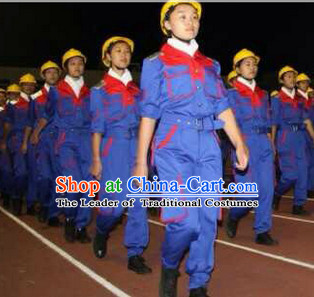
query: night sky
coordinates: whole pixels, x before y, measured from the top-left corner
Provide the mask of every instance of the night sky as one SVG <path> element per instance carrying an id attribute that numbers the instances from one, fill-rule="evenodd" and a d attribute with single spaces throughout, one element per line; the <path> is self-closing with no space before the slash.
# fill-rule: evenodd
<path id="1" fill-rule="evenodd" d="M 164 40 L 159 25 L 159 16 L 162 3 L 45 3 L 39 4 L 35 3 L 23 4 L 0 4 L 0 66 L 9 66 L 37 67 L 50 58 L 60 63 L 61 57 L 66 50 L 73 47 L 81 50 L 88 58 L 87 69 L 103 69 L 100 57 L 102 44 L 105 39 L 114 35 L 125 35 L 135 41 L 135 51 L 132 62 L 142 63 L 143 58 L 157 51 Z M 314 45 L 313 3 L 203 3 L 203 12 L 200 31 L 197 38 L 201 51 L 208 56 L 218 60 L 221 64 L 223 76 L 231 70 L 233 55 L 239 50 L 245 47 L 252 50 L 261 57 L 260 70 L 259 76 L 265 77 L 270 75 L 274 81 L 279 68 L 287 64 L 293 66 L 300 72 L 305 72 L 312 76 L 314 67 L 314 61 L 313 57 Z"/>

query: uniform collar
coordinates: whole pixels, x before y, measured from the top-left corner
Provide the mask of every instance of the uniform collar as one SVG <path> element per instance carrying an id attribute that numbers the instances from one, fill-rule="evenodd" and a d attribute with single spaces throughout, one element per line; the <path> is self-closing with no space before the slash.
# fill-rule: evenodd
<path id="1" fill-rule="evenodd" d="M 198 48 L 199 47 L 197 43 L 194 39 L 190 41 L 190 44 L 188 44 L 175 38 L 169 38 L 167 41 L 167 43 L 178 50 L 182 51 L 189 55 L 193 57 Z"/>
<path id="2" fill-rule="evenodd" d="M 286 95 L 292 99 L 294 99 L 295 95 L 295 90 L 294 88 L 291 92 L 289 89 L 284 86 L 282 86 L 281 89 Z"/>
<path id="3" fill-rule="evenodd" d="M 306 100 L 310 99 L 308 97 L 308 94 L 307 93 L 302 91 L 301 89 L 297 89 L 297 92 L 302 95 L 302 98 L 303 96 Z"/>
<path id="4" fill-rule="evenodd" d="M 255 88 L 256 88 L 256 81 L 253 79 L 251 82 L 241 76 L 238 76 L 237 79 L 237 81 L 241 83 L 249 88 L 254 92 Z"/>
<path id="5" fill-rule="evenodd" d="M 123 74 L 121 75 L 123 76 L 121 76 L 115 72 L 111 67 L 108 72 L 108 76 L 109 75 L 115 78 L 120 81 L 125 85 L 127 85 L 130 81 L 134 80 L 132 78 L 132 76 L 129 70 L 127 69 L 125 69 Z"/>
<path id="6" fill-rule="evenodd" d="M 20 92 L 20 97 L 22 97 L 25 101 L 29 102 L 30 100 L 29 101 L 29 96 L 25 93 L 24 92 Z"/>
<path id="7" fill-rule="evenodd" d="M 80 78 L 76 80 L 71 77 L 72 76 L 66 75 L 65 79 L 64 79 L 67 84 L 71 87 L 77 97 L 79 97 L 81 88 L 83 87 L 84 83 L 84 81 L 83 76 L 80 76 Z"/>
<path id="8" fill-rule="evenodd" d="M 50 89 L 50 85 L 47 83 L 45 83 L 43 87 L 45 88 L 48 93 Z"/>

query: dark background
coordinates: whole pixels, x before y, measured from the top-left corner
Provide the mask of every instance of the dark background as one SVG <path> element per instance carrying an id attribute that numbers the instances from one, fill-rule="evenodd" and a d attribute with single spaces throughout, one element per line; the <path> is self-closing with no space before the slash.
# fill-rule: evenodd
<path id="1" fill-rule="evenodd" d="M 135 52 L 132 61 L 141 65 L 143 58 L 157 51 L 164 39 L 159 26 L 159 17 L 162 3 L 40 3 L 26 3 L 20 4 L 8 3 L 0 5 L 0 66 L 38 67 L 44 62 L 51 59 L 59 63 L 64 52 L 73 47 L 82 51 L 88 58 L 87 69 L 103 69 L 101 59 L 101 46 L 106 39 L 114 35 L 123 35 L 129 37 L 135 41 Z M 258 79 L 262 86 L 269 89 L 277 86 L 276 76 L 279 68 L 287 64 L 293 66 L 299 71 L 312 75 L 314 67 L 313 53 L 314 49 L 314 42 L 313 3 L 202 3 L 203 9 L 200 32 L 197 38 L 201 51 L 208 56 L 218 60 L 221 64 L 223 76 L 231 70 L 233 56 L 239 50 L 245 47 L 252 50 L 261 57 L 260 70 Z"/>

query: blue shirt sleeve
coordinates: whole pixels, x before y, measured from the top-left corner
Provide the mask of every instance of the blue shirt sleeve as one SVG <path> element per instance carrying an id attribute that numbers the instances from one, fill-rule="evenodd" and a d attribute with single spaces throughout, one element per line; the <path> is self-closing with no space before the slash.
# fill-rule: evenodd
<path id="1" fill-rule="evenodd" d="M 217 76 L 217 84 L 216 86 L 218 90 L 217 91 L 218 95 L 216 99 L 215 97 L 214 104 L 214 112 L 216 117 L 221 113 L 230 107 L 228 96 L 228 92 L 224 84 L 220 74 L 221 70 L 221 68 L 219 62 L 215 61 L 214 62 L 214 68 L 216 72 Z"/>
<path id="2" fill-rule="evenodd" d="M 104 108 L 105 110 L 105 105 L 103 101 L 104 100 L 102 92 L 100 92 L 100 90 L 96 88 L 92 88 L 91 91 L 91 102 L 90 106 L 91 110 L 91 132 L 94 133 L 101 133 L 105 134 L 106 130 L 106 122 Z"/>
<path id="3" fill-rule="evenodd" d="M 271 119 L 271 124 L 274 125 L 279 125 L 281 123 L 280 116 L 281 118 L 281 114 L 280 101 L 278 97 L 273 97 L 273 99 L 271 99 L 271 108 L 272 112 Z"/>
<path id="4" fill-rule="evenodd" d="M 143 67 L 141 75 L 141 82 L 140 84 L 142 92 L 142 97 L 140 103 L 140 113 L 142 117 L 146 117 L 154 119 L 160 119 L 162 111 L 161 110 L 161 90 L 162 74 L 161 69 L 162 65 L 158 58 L 152 59 L 148 58 L 144 60 Z"/>
<path id="5" fill-rule="evenodd" d="M 7 106 L 5 115 L 4 120 L 4 122 L 8 123 L 12 125 L 14 121 L 14 113 L 12 104 L 9 103 Z"/>

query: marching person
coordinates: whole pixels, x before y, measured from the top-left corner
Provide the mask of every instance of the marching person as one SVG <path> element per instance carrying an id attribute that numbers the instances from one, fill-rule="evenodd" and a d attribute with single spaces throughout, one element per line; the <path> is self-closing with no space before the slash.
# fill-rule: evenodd
<path id="1" fill-rule="evenodd" d="M 89 168 L 91 164 L 91 146 L 90 127 L 91 123 L 90 104 L 90 92 L 84 81 L 84 73 L 86 62 L 86 57 L 79 51 L 75 49 L 71 49 L 66 51 L 62 58 L 62 64 L 63 68 L 66 72 L 65 78 L 59 81 L 56 87 L 50 87 L 48 98 L 52 105 L 53 115 L 53 125 L 56 129 L 56 137 L 54 148 L 58 175 L 69 177 L 70 175 L 76 182 L 85 181 L 90 181 L 92 177 L 89 172 Z M 92 241 L 87 232 L 86 227 L 89 223 L 91 218 L 91 209 L 88 207 L 80 207 L 80 203 L 75 207 L 68 207 L 64 209 L 66 219 L 65 223 L 64 236 L 67 242 L 73 242 L 76 240 L 82 243 L 88 243 Z M 59 197 L 64 197 L 72 201 L 80 201 L 81 193 L 66 193 L 64 194 L 59 194 Z M 84 197 L 89 201 L 90 197 Z"/>
<path id="2" fill-rule="evenodd" d="M 233 83 L 235 82 L 238 75 L 238 73 L 234 70 L 233 70 L 228 74 L 227 79 L 227 81 L 230 86 L 233 87 Z"/>
<path id="3" fill-rule="evenodd" d="M 297 86 L 297 94 L 300 100 L 304 102 L 305 107 L 308 112 L 309 119 L 310 119 L 313 126 L 314 118 L 314 104 L 313 100 L 310 95 L 311 93 L 310 83 L 311 81 L 309 77 L 304 73 L 302 73 L 297 76 L 296 82 Z M 312 196 L 314 191 L 314 149 L 313 142 L 308 133 L 307 136 L 307 140 L 308 162 L 308 196 Z"/>
<path id="4" fill-rule="evenodd" d="M 281 175 L 280 179 L 275 189 L 273 204 L 274 209 L 278 209 L 281 196 L 290 189 L 294 187 L 294 196 L 292 213 L 296 215 L 304 215 L 308 213 L 304 208 L 307 198 L 307 179 L 308 167 L 306 149 L 306 129 L 310 136 L 313 143 L 314 135 L 313 127 L 303 103 L 297 98 L 295 89 L 296 83 L 296 78 L 298 74 L 296 70 L 289 66 L 285 66 L 279 72 L 278 77 L 279 81 L 282 85 L 278 95 L 272 99 L 272 141 L 278 152 Z"/>
<path id="5" fill-rule="evenodd" d="M 233 62 L 233 66 L 238 75 L 237 79 L 233 82 L 234 89 L 229 89 L 229 101 L 235 114 L 237 122 L 250 152 L 250 159 L 248 167 L 245 171 L 234 170 L 236 183 L 256 182 L 258 190 L 258 199 L 259 205 L 255 210 L 255 217 L 254 230 L 256 235 L 255 240 L 256 243 L 266 245 L 273 245 L 278 242 L 273 239 L 269 233 L 272 225 L 272 203 L 274 191 L 274 174 L 273 165 L 274 159 L 271 138 L 271 121 L 269 101 L 267 92 L 258 87 L 255 80 L 258 70 L 258 64 L 261 59 L 248 49 L 243 49 L 234 56 Z M 239 222 L 251 209 L 249 208 L 230 208 L 228 218 L 226 224 L 227 235 L 231 238 L 236 236 L 237 229 Z M 240 198 L 244 200 L 247 198 Z"/>
<path id="6" fill-rule="evenodd" d="M 22 200 L 27 190 L 27 176 L 28 178 L 27 163 L 25 153 L 22 149 L 22 147 L 24 136 L 24 131 L 29 122 L 29 98 L 25 93 L 21 93 L 21 88 L 17 84 L 13 84 L 7 87 L 7 95 L 9 102 L 6 109 L 4 131 L 1 145 L 2 151 L 6 151 L 7 147 L 12 163 L 13 178 L 12 185 L 14 185 L 11 195 L 12 203 L 12 210 L 14 214 L 18 216 L 21 215 L 22 209 Z"/>
<path id="7" fill-rule="evenodd" d="M 52 118 L 52 112 L 49 108 L 48 99 L 48 94 L 51 86 L 55 86 L 59 80 L 61 73 L 60 67 L 55 63 L 51 61 L 48 61 L 40 67 L 40 75 L 46 81 L 42 89 L 31 96 L 34 103 L 34 125 L 32 134 L 30 140 L 31 145 L 35 147 L 36 155 L 37 179 L 38 199 L 41 205 L 38 217 L 40 222 L 46 222 L 48 219 L 48 225 L 53 226 L 59 226 L 60 224 L 58 217 L 59 212 L 56 207 L 55 198 L 55 178 L 57 177 L 53 147 L 55 134 L 55 130 L 51 124 Z"/>
<path id="8" fill-rule="evenodd" d="M 215 130 L 223 127 L 235 147 L 238 160 L 238 169 L 245 169 L 248 161 L 248 153 L 239 131 L 232 111 L 229 107 L 227 94 L 220 76 L 220 67 L 218 62 L 206 57 L 198 51 L 198 45 L 195 39 L 198 33 L 202 8 L 200 3 L 195 1 L 187 2 L 165 2 L 161 10 L 160 24 L 163 32 L 169 38 L 158 53 L 144 60 L 143 68 L 141 76 L 141 87 L 143 94 L 141 105 L 141 119 L 139 131 L 139 140 L 136 165 L 134 172 L 135 176 L 148 176 L 147 156 L 157 121 L 159 122 L 154 139 L 154 148 L 153 157 L 160 180 L 177 181 L 182 185 L 190 176 L 195 175 L 207 180 L 217 180 L 222 177 L 221 153 Z M 162 270 L 158 296 L 165 297 L 172 297 L 177 296 L 177 281 L 179 264 L 185 252 L 189 248 L 189 255 L 186 265 L 186 270 L 190 277 L 189 287 L 190 291 L 189 297 L 207 297 L 207 287 L 214 264 L 214 241 L 216 237 L 217 221 L 219 209 L 205 207 L 199 208 L 163 208 L 161 212 L 161 220 L 166 223 L 165 236 L 162 248 Z"/>
<path id="9" fill-rule="evenodd" d="M 27 204 L 27 215 L 36 215 L 35 204 L 37 197 L 37 186 L 36 181 L 37 173 L 37 169 L 35 157 L 35 148 L 29 145 L 29 139 L 33 128 L 34 120 L 34 102 L 30 96 L 35 93 L 37 82 L 35 78 L 32 74 L 28 73 L 20 78 L 19 84 L 21 88 L 21 95 L 28 98 L 29 102 L 28 115 L 29 119 L 24 131 L 23 142 L 21 147 L 22 151 L 26 156 L 27 161 L 28 181 L 26 198 Z"/>
<path id="10" fill-rule="evenodd" d="M 106 253 L 106 247 L 109 233 L 119 220 L 124 210 L 120 203 L 126 198 L 125 191 L 126 183 L 132 172 L 135 160 L 139 115 L 138 106 L 140 98 L 140 90 L 133 81 L 131 74 L 127 68 L 130 63 L 134 47 L 133 41 L 125 37 L 115 36 L 105 41 L 102 48 L 102 60 L 109 69 L 98 86 L 94 87 L 91 93 L 93 162 L 91 171 L 94 176 L 101 181 L 101 189 L 99 193 L 99 199 L 106 197 L 120 202 L 117 208 L 101 208 L 96 218 L 96 234 L 93 245 L 95 256 L 102 259 Z M 146 265 L 142 254 L 149 240 L 146 208 L 142 207 L 138 198 L 133 207 L 129 208 L 125 234 L 124 244 L 127 248 L 128 260 L 128 269 L 140 274 L 150 273 L 151 269 Z M 106 180 L 115 180 L 121 178 L 123 190 L 121 193 L 108 194 L 104 193 Z"/>

